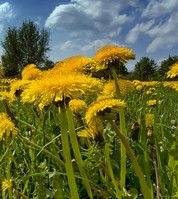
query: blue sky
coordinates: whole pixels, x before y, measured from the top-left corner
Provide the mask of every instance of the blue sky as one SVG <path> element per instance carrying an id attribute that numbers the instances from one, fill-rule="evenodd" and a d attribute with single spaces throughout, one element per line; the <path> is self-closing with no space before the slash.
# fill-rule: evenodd
<path id="1" fill-rule="evenodd" d="M 140 60 L 141 57 L 149 57 L 155 60 L 158 64 L 169 56 L 178 55 L 178 0 L 69 0 L 8 0 L 4 1 L 0 0 L 0 40 L 3 40 L 5 33 L 9 25 L 19 27 L 24 20 L 32 20 L 41 28 L 45 28 L 50 30 L 50 41 L 49 45 L 51 49 L 48 54 L 50 59 L 55 62 L 74 55 L 80 55 L 92 57 L 101 46 L 108 44 L 112 44 L 121 46 L 131 48 L 136 55 L 136 60 L 127 62 L 127 66 L 128 70 L 132 70 L 136 62 Z M 0 55 L 3 53 L 1 45 L 0 47 Z"/>

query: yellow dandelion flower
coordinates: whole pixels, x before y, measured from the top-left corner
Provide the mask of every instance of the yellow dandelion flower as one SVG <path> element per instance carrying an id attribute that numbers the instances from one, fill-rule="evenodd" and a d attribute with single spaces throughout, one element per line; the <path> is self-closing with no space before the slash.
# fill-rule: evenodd
<path id="1" fill-rule="evenodd" d="M 167 77 L 172 78 L 173 78 L 178 75 L 178 62 L 176 62 L 176 63 L 172 65 L 170 69 L 167 73 Z"/>
<path id="2" fill-rule="evenodd" d="M 9 116 L 5 113 L 1 112 L 3 113 L 0 113 L 0 140 L 2 140 L 4 136 L 5 140 L 7 138 L 13 137 L 12 138 L 16 137 L 18 129 L 17 131 L 17 129 L 14 124 L 11 120 Z"/>
<path id="3" fill-rule="evenodd" d="M 11 83 L 10 87 L 10 91 L 13 95 L 17 96 L 15 95 L 19 92 L 23 92 L 22 91 L 27 85 L 28 84 L 31 82 L 28 80 L 15 80 Z"/>
<path id="4" fill-rule="evenodd" d="M 133 80 L 134 85 L 135 87 L 141 84 L 141 81 L 139 80 Z"/>
<path id="5" fill-rule="evenodd" d="M 134 90 L 134 86 L 133 82 L 129 81 L 130 80 L 118 79 L 118 82 L 120 90 L 122 96 L 124 96 L 130 92 Z M 116 89 L 114 80 L 112 80 L 108 82 L 104 85 L 103 91 L 103 95 L 108 95 L 113 97 L 116 96 Z"/>
<path id="6" fill-rule="evenodd" d="M 136 90 L 142 90 L 143 86 L 141 85 L 137 85 L 136 88 Z"/>
<path id="7" fill-rule="evenodd" d="M 90 106 L 87 111 L 86 114 L 85 118 L 88 125 L 95 124 L 96 122 L 95 120 L 99 118 L 106 113 L 118 113 L 119 111 L 120 110 L 126 107 L 126 103 L 123 101 L 119 99 L 105 99 L 95 103 Z"/>
<path id="8" fill-rule="evenodd" d="M 5 178 L 2 182 L 2 191 L 6 191 L 8 188 L 12 187 L 13 183 L 13 179 L 12 178 L 8 180 L 6 179 Z"/>
<path id="9" fill-rule="evenodd" d="M 148 100 L 147 103 L 148 106 L 153 106 L 157 104 L 161 104 L 161 103 L 160 99 L 159 101 L 155 100 Z"/>
<path id="10" fill-rule="evenodd" d="M 135 59 L 135 54 L 132 53 L 132 49 L 130 49 L 118 46 L 112 45 L 106 45 L 98 50 L 93 59 L 94 63 L 96 64 L 95 69 L 96 71 L 103 70 L 109 68 L 109 65 L 114 62 L 116 63 L 120 63 L 124 64 L 127 63 L 128 60 Z"/>
<path id="11" fill-rule="evenodd" d="M 82 100 L 72 99 L 71 101 L 70 99 L 69 106 L 70 108 L 73 112 L 77 112 L 81 110 L 86 109 L 87 105 L 84 100 Z"/>
<path id="12" fill-rule="evenodd" d="M 147 96 L 148 95 L 152 94 L 155 90 L 155 88 L 149 88 L 146 92 Z"/>
<path id="13" fill-rule="evenodd" d="M 154 122 L 154 114 L 148 113 L 145 115 L 145 123 L 146 127 L 148 127 L 153 126 Z M 138 121 L 139 125 L 141 123 L 140 119 L 139 117 Z"/>
<path id="14" fill-rule="evenodd" d="M 25 66 L 22 72 L 22 79 L 25 80 L 33 80 L 37 78 L 41 75 L 42 71 L 40 69 L 39 70 L 35 64 L 27 64 L 29 65 Z"/>
<path id="15" fill-rule="evenodd" d="M 92 59 L 90 58 L 78 55 L 77 56 L 73 56 L 65 59 L 59 62 L 57 62 L 52 70 L 56 71 L 60 70 L 58 71 L 67 72 L 82 72 L 89 69 L 89 63 L 90 63 Z"/>
<path id="16" fill-rule="evenodd" d="M 85 129 L 78 132 L 77 135 L 80 137 L 90 138 L 98 140 L 102 135 L 101 135 L 103 130 L 103 126 L 101 122 L 99 124 L 98 122 L 96 126 L 95 124 L 88 126 L 90 127 L 86 128 Z"/>
<path id="17" fill-rule="evenodd" d="M 76 99 L 82 96 L 83 94 L 94 93 L 100 92 L 102 88 L 102 84 L 100 80 L 83 75 L 79 74 L 77 75 L 57 74 L 52 76 L 48 76 L 45 78 L 33 80 L 28 86 L 22 93 L 21 95 L 22 99 L 22 102 L 26 102 L 38 104 L 40 108 L 41 109 L 42 109 L 46 106 L 47 106 L 54 101 L 55 102 L 62 101 L 67 97 L 71 99 Z"/>
<path id="18" fill-rule="evenodd" d="M 0 100 L 3 101 L 1 100 L 5 100 L 9 102 L 15 101 L 14 100 L 15 98 L 13 94 L 9 92 L 5 91 L 1 92 L 0 93 Z"/>

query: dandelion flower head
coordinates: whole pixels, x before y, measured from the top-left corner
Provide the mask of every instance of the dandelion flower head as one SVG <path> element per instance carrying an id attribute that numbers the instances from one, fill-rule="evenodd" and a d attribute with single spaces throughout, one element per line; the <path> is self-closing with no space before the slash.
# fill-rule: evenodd
<path id="1" fill-rule="evenodd" d="M 10 102 L 14 101 L 15 99 L 14 95 L 10 92 L 4 91 L 2 92 L 0 92 L 0 98 L 1 102 L 3 100 Z"/>
<path id="2" fill-rule="evenodd" d="M 100 119 L 97 117 L 99 117 L 104 114 L 103 113 L 108 111 L 109 112 L 119 112 L 119 110 L 124 109 L 126 107 L 126 103 L 122 100 L 118 99 L 104 99 L 106 100 L 101 100 L 97 102 L 92 104 L 88 109 L 86 113 L 86 114 L 85 118 L 88 125 L 94 124 L 97 119 Z"/>
<path id="3" fill-rule="evenodd" d="M 35 64 L 27 64 L 29 65 L 25 66 L 22 72 L 22 79 L 25 80 L 33 80 L 37 78 L 41 75 L 42 71 L 40 69 L 39 70 Z"/>
<path id="4" fill-rule="evenodd" d="M 62 101 L 67 97 L 71 99 L 76 99 L 80 97 L 84 94 L 96 93 L 101 91 L 102 87 L 102 84 L 100 80 L 82 75 L 80 74 L 76 75 L 68 74 L 70 75 L 64 74 L 62 75 L 58 74 L 54 75 L 53 73 L 53 76 L 48 76 L 41 79 L 35 80 L 31 82 L 21 95 L 22 99 L 22 102 L 27 102 L 31 103 L 34 102 L 34 103 L 39 105 L 40 109 L 42 109 L 50 104 L 54 101 L 55 102 Z"/>
<path id="5" fill-rule="evenodd" d="M 0 113 L 0 128 L 1 126 L 0 131 L 0 139 L 1 141 L 4 137 L 5 139 L 7 138 L 11 138 L 9 137 L 15 138 L 17 134 L 18 131 L 14 124 L 11 120 L 9 116 L 5 113 L 1 112 L 3 113 Z"/>
<path id="6" fill-rule="evenodd" d="M 122 96 L 124 96 L 130 92 L 134 90 L 134 86 L 133 82 L 129 81 L 130 80 L 118 79 L 118 82 L 120 90 Z M 110 96 L 115 97 L 116 93 L 116 89 L 114 80 L 112 80 L 108 82 L 104 85 L 103 91 L 103 95 L 106 95 Z"/>
<path id="7" fill-rule="evenodd" d="M 154 114 L 148 113 L 145 115 L 145 123 L 146 127 L 150 127 L 153 126 L 154 122 Z M 141 122 L 140 117 L 138 120 L 139 125 Z"/>
<path id="8" fill-rule="evenodd" d="M 170 69 L 167 73 L 167 77 L 172 78 L 173 78 L 178 75 L 178 62 L 176 62 L 176 63 L 172 65 Z"/>
<path id="9" fill-rule="evenodd" d="M 89 70 L 89 63 L 90 63 L 92 59 L 90 58 L 78 55 L 77 56 L 73 56 L 65 59 L 61 61 L 57 62 L 52 70 L 55 71 L 62 71 L 63 73 L 68 72 L 66 73 L 71 72 L 84 72 L 85 70 Z"/>
<path id="10" fill-rule="evenodd" d="M 103 70 L 109 68 L 109 64 L 113 63 L 113 62 L 125 64 L 128 60 L 135 59 L 135 54 L 132 53 L 132 49 L 130 49 L 118 46 L 112 45 L 106 45 L 98 50 L 93 59 L 96 64 L 95 69 L 96 71 Z"/>
<path id="11" fill-rule="evenodd" d="M 2 182 L 2 191 L 4 191 L 11 187 L 12 187 L 13 183 L 13 179 L 12 178 L 8 180 L 6 179 L 5 178 Z"/>
<path id="12" fill-rule="evenodd" d="M 152 99 L 154 100 L 148 100 L 147 103 L 148 106 L 153 106 L 157 104 L 161 104 L 161 103 L 160 99 L 159 101 Z"/>
<path id="13" fill-rule="evenodd" d="M 73 100 L 70 100 L 69 104 L 69 108 L 74 112 L 77 112 L 83 110 L 87 108 L 87 105 L 84 100 L 75 99 L 71 99 Z"/>
<path id="14" fill-rule="evenodd" d="M 101 140 L 102 135 L 103 127 L 102 123 L 98 123 L 97 125 L 91 125 L 87 128 L 85 128 L 85 129 L 78 132 L 77 135 L 80 137 L 91 138 L 96 140 L 97 141 Z"/>

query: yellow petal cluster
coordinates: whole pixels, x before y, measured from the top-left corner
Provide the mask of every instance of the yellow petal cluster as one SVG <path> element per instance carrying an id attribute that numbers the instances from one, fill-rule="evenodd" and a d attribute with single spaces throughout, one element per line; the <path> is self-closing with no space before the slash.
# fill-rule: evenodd
<path id="1" fill-rule="evenodd" d="M 19 80 L 17 79 L 13 81 L 10 86 L 10 90 L 11 94 L 16 95 L 17 92 L 22 92 L 22 90 L 31 82 L 28 80 Z"/>
<path id="2" fill-rule="evenodd" d="M 0 113 L 0 139 L 1 141 L 4 137 L 5 139 L 8 138 L 12 137 L 12 138 L 16 137 L 18 131 L 14 124 L 11 120 L 9 116 L 5 113 L 1 112 L 3 113 Z"/>
<path id="3" fill-rule="evenodd" d="M 84 129 L 84 130 L 79 131 L 77 134 L 79 137 L 91 138 L 97 140 L 99 140 L 102 135 L 103 127 L 101 123 L 96 124 L 98 125 L 94 125 L 94 124 L 89 126 L 89 127 Z"/>
<path id="4" fill-rule="evenodd" d="M 29 65 L 25 66 L 22 72 L 22 79 L 25 80 L 33 80 L 39 77 L 42 73 L 43 72 L 39 69 L 37 67 L 35 64 L 27 64 Z"/>
<path id="5" fill-rule="evenodd" d="M 6 179 L 5 178 L 2 182 L 2 191 L 4 191 L 11 187 L 12 187 L 13 183 L 13 179 L 12 178 L 8 180 Z"/>
<path id="6" fill-rule="evenodd" d="M 115 62 L 124 64 L 127 63 L 128 60 L 135 59 L 135 54 L 132 53 L 132 49 L 129 49 L 127 48 L 114 45 L 106 45 L 99 49 L 93 58 L 95 64 L 95 70 L 97 71 L 107 69 L 109 66 L 109 64 Z"/>
<path id="7" fill-rule="evenodd" d="M 153 126 L 154 122 L 154 114 L 148 113 L 145 115 L 145 123 L 146 127 L 148 127 Z M 138 121 L 139 125 L 141 123 L 140 119 L 139 117 Z"/>
<path id="8" fill-rule="evenodd" d="M 118 79 L 118 82 L 120 90 L 122 96 L 124 96 L 130 92 L 134 90 L 134 86 L 133 82 L 129 81 L 130 80 Z M 103 90 L 103 95 L 106 95 L 114 97 L 116 96 L 116 89 L 114 80 L 111 80 L 105 84 Z"/>
<path id="9" fill-rule="evenodd" d="M 0 100 L 3 101 L 1 100 L 5 100 L 9 102 L 10 102 L 14 101 L 15 97 L 14 96 L 11 92 L 3 91 L 4 92 L 0 92 Z"/>
<path id="10" fill-rule="evenodd" d="M 69 106 L 69 107 L 73 112 L 77 112 L 87 108 L 87 105 L 84 100 L 72 99 L 71 101 L 70 99 Z"/>
<path id="11" fill-rule="evenodd" d="M 153 106 L 157 104 L 161 104 L 161 103 L 160 99 L 159 101 L 152 99 L 154 100 L 148 100 L 147 103 L 148 106 Z"/>
<path id="12" fill-rule="evenodd" d="M 53 71 L 60 71 L 64 73 L 67 72 L 67 73 L 70 72 L 84 72 L 84 71 L 89 69 L 89 63 L 90 63 L 92 59 L 90 58 L 78 55 L 77 56 L 73 56 L 65 59 L 61 61 L 57 62 L 52 70 Z"/>
<path id="13" fill-rule="evenodd" d="M 95 124 L 97 119 L 102 116 L 102 115 L 105 111 L 114 112 L 120 112 L 118 111 L 126 107 L 126 103 L 122 100 L 118 99 L 104 99 L 106 100 L 101 100 L 97 101 L 90 106 L 87 111 L 86 114 L 85 118 L 88 125 Z"/>
<path id="14" fill-rule="evenodd" d="M 54 73 L 52 76 L 48 76 L 41 79 L 37 79 L 32 81 L 23 92 L 21 95 L 22 99 L 22 102 L 27 102 L 31 103 L 34 102 L 34 103 L 39 105 L 40 109 L 42 109 L 46 106 L 47 106 L 54 101 L 55 102 L 62 101 L 67 97 L 71 99 L 76 99 L 82 96 L 83 94 L 94 93 L 100 92 L 102 88 L 102 84 L 100 80 L 82 75 L 80 74 L 76 75 L 68 74 L 70 75 L 64 74 L 58 74 L 54 75 Z"/>
<path id="15" fill-rule="evenodd" d="M 176 62 L 176 63 L 172 65 L 170 69 L 167 73 L 167 77 L 172 78 L 173 78 L 178 75 L 178 62 Z"/>

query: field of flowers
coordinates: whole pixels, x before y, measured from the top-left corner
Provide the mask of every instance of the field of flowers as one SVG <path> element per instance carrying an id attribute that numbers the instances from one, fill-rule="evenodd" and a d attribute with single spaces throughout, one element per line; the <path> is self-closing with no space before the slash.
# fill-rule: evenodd
<path id="1" fill-rule="evenodd" d="M 89 58 L 81 56 L 74 56 L 58 62 L 52 69 L 43 71 L 33 64 L 29 64 L 23 69 L 20 79 L 0 79 L 0 182 L 1 186 L 0 199 L 59 199 L 63 198 L 82 199 L 128 198 L 132 199 L 141 198 L 149 199 L 170 198 L 178 198 L 178 141 L 177 137 L 178 131 L 178 82 L 173 81 L 161 82 L 142 82 L 138 80 L 131 81 L 119 78 L 116 72 L 116 67 L 136 58 L 131 49 L 115 46 L 104 46 L 96 52 L 93 58 Z M 110 75 L 110 79 L 92 77 L 93 72 L 104 71 Z M 178 64 L 174 64 L 167 75 L 172 78 L 178 74 Z"/>

